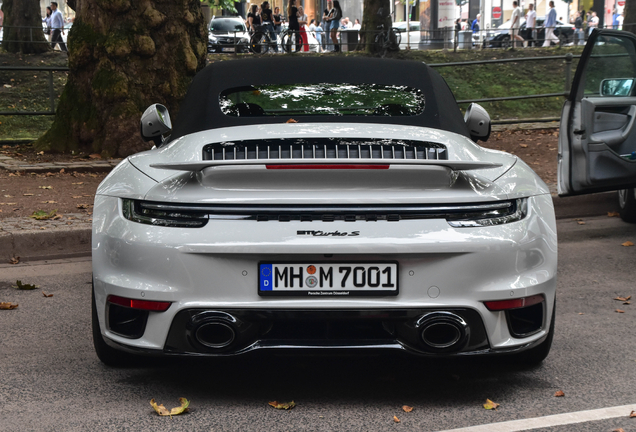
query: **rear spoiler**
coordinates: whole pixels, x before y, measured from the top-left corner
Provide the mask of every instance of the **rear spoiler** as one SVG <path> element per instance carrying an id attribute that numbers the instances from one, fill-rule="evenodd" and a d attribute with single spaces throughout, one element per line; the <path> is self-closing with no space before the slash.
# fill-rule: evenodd
<path id="1" fill-rule="evenodd" d="M 213 160 L 193 162 L 159 163 L 149 165 L 153 168 L 192 172 L 200 171 L 207 168 L 216 167 L 259 166 L 265 166 L 269 169 L 387 169 L 391 166 L 406 166 L 415 168 L 436 167 L 444 167 L 454 171 L 459 171 L 488 169 L 501 167 L 502 163 L 488 162 L 464 161 L 434 160 L 390 159 L 316 159 L 267 159 Z"/>

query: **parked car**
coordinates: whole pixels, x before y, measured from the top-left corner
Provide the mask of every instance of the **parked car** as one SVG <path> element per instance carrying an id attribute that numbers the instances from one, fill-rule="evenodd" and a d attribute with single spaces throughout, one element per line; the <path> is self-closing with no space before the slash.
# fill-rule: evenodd
<path id="1" fill-rule="evenodd" d="M 590 36 L 580 59 L 569 96 L 564 105 L 561 118 L 561 128 L 559 138 L 558 190 L 560 196 L 578 195 L 606 191 L 617 190 L 621 218 L 628 222 L 636 223 L 636 36 L 632 33 L 613 30 L 595 30 Z"/>
<path id="2" fill-rule="evenodd" d="M 248 52 L 249 48 L 249 35 L 244 20 L 240 17 L 213 17 L 210 23 L 208 38 L 208 53 L 238 52 L 243 53 Z"/>
<path id="3" fill-rule="evenodd" d="M 141 136 L 156 148 L 125 158 L 98 187 L 94 205 L 92 238 L 93 268 L 92 324 L 95 349 L 102 362 L 114 365 L 133 361 L 135 355 L 230 356 L 258 350 L 311 350 L 316 353 L 391 350 L 422 356 L 512 355 L 515 361 L 538 363 L 547 356 L 553 339 L 557 261 L 557 235 L 552 197 L 546 184 L 518 157 L 478 146 L 490 136 L 490 116 L 477 104 L 470 105 L 464 117 L 443 77 L 422 62 L 360 57 L 271 56 L 210 64 L 193 79 L 173 127 L 167 108 L 155 103 L 141 118 Z"/>
<path id="4" fill-rule="evenodd" d="M 406 26 L 407 22 L 394 22 L 392 26 L 395 30 L 403 34 L 401 38 L 400 49 L 407 49 L 407 47 L 411 49 L 418 49 L 421 35 L 420 28 L 420 21 L 409 21 L 408 39 L 407 43 Z"/>
<path id="5" fill-rule="evenodd" d="M 496 29 L 486 31 L 486 38 L 484 42 L 486 47 L 497 48 L 508 48 L 512 46 L 510 36 L 510 29 L 512 22 L 508 20 Z M 575 29 L 574 25 L 565 23 L 561 21 L 557 20 L 557 25 L 553 34 L 560 40 L 560 43 L 564 45 L 573 43 L 574 39 L 574 33 Z M 545 39 L 545 29 L 542 27 L 546 17 L 537 17 L 536 31 L 537 33 L 536 39 L 542 44 Z M 526 29 L 525 22 L 525 18 L 521 18 L 520 35 L 525 38 L 525 33 Z M 481 43 L 480 40 L 481 35 L 478 33 L 473 33 L 473 43 L 477 45 Z"/>

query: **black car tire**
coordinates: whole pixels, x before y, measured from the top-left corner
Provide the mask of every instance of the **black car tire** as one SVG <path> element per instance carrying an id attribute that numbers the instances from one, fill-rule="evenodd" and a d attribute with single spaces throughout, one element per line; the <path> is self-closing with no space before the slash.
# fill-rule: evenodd
<path id="1" fill-rule="evenodd" d="M 632 188 L 628 189 L 623 189 L 618 191 L 618 199 L 620 211 L 620 216 L 623 221 L 630 223 L 636 223 L 636 188 Z"/>
<path id="2" fill-rule="evenodd" d="M 508 35 L 509 36 L 504 36 L 501 41 L 501 47 L 505 49 L 510 48 L 511 46 L 510 36 Z"/>
<path id="3" fill-rule="evenodd" d="M 560 34 L 557 36 L 560 42 L 559 46 L 565 46 L 568 42 L 568 40 L 567 36 L 563 34 Z"/>
<path id="4" fill-rule="evenodd" d="M 515 363 L 530 366 L 537 366 L 547 357 L 551 349 L 555 331 L 556 303 L 554 303 L 550 327 L 546 339 L 537 346 L 513 356 Z"/>
<path id="5" fill-rule="evenodd" d="M 139 358 L 128 353 L 117 350 L 108 345 L 104 340 L 101 331 L 98 318 L 94 291 L 94 287 L 92 290 L 92 332 L 94 349 L 100 361 L 108 366 L 115 367 L 120 367 L 133 366 L 138 362 Z"/>

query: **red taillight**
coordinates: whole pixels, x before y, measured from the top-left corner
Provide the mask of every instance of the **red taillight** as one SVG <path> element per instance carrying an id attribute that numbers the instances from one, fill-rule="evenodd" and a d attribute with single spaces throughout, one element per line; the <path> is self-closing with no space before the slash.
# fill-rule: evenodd
<path id="1" fill-rule="evenodd" d="M 107 302 L 130 308 L 137 309 L 152 311 L 163 312 L 167 310 L 170 306 L 172 302 L 153 301 L 133 299 L 126 298 L 114 295 L 108 295 Z"/>
<path id="2" fill-rule="evenodd" d="M 278 164 L 276 165 L 266 165 L 266 169 L 326 169 L 330 170 L 335 169 L 388 169 L 390 165 L 368 164 Z"/>
<path id="3" fill-rule="evenodd" d="M 527 307 L 540 303 L 544 301 L 543 295 L 535 295 L 529 297 L 506 300 L 494 301 L 488 301 L 484 302 L 485 306 L 491 311 L 497 311 L 515 309 Z"/>

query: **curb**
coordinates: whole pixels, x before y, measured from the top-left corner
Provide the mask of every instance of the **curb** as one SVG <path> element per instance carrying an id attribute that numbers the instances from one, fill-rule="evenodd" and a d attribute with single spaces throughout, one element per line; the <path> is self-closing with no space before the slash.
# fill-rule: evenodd
<path id="1" fill-rule="evenodd" d="M 58 172 L 63 169 L 69 172 L 73 171 L 78 172 L 110 172 L 122 159 L 114 159 L 100 160 L 93 162 L 89 160 L 78 162 L 54 162 L 34 163 L 30 164 L 4 155 L 0 155 L 0 168 L 12 172 L 39 173 Z"/>

